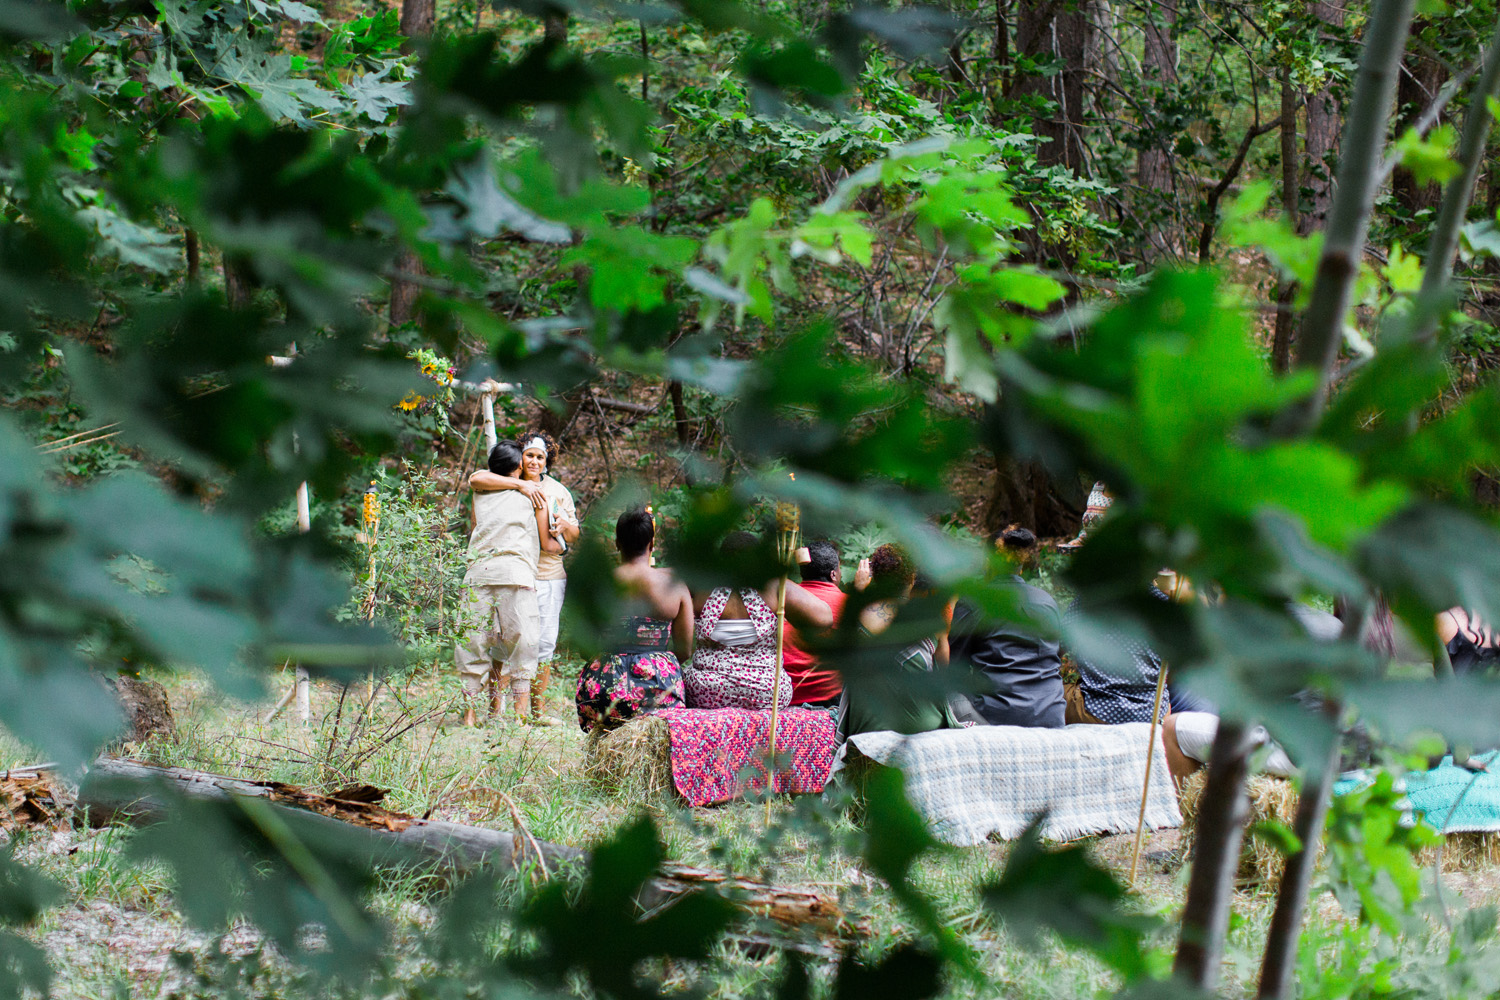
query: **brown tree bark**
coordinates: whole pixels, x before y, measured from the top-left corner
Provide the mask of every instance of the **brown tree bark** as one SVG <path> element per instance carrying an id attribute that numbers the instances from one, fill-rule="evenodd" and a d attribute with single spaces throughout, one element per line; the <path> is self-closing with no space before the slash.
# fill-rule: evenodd
<path id="1" fill-rule="evenodd" d="M 1175 975 L 1208 994 L 1215 989 L 1221 964 L 1244 828 L 1250 812 L 1246 791 L 1248 745 L 1245 724 L 1226 718 L 1220 722 L 1210 754 L 1211 760 L 1201 800 L 1205 805 L 1194 838 L 1192 866 L 1174 967 Z"/>
<path id="2" fill-rule="evenodd" d="M 989 501 L 984 512 L 984 523 L 990 530 L 1014 523 L 1030 529 L 1042 537 L 1074 536 L 1079 529 L 1086 499 L 1080 486 L 1073 491 L 1077 496 L 1069 497 L 1064 493 L 1065 485 L 1057 483 L 1038 461 L 1017 461 L 1007 456 L 997 459 L 997 469 Z"/>
<path id="3" fill-rule="evenodd" d="M 419 318 L 415 306 L 419 293 L 419 285 L 401 276 L 421 274 L 421 261 L 412 249 L 403 247 L 392 264 L 395 273 L 390 278 L 390 293 L 388 309 L 389 323 L 392 328 L 399 327 Z"/>
<path id="4" fill-rule="evenodd" d="M 1440 62 L 1421 51 L 1408 46 L 1397 86 L 1397 108 L 1395 134 L 1399 136 L 1420 118 L 1449 77 L 1448 69 Z M 1441 195 L 1441 187 L 1434 182 L 1422 183 L 1404 166 L 1397 165 L 1392 175 L 1392 192 L 1397 202 L 1410 215 L 1436 209 Z M 1427 23 L 1425 17 L 1413 20 L 1410 35 L 1416 37 Z"/>
<path id="5" fill-rule="evenodd" d="M 1018 0 L 1015 43 L 1018 55 L 1038 63 L 1058 63 L 1063 68 L 1055 74 L 1016 73 L 1010 93 L 1011 98 L 1034 98 L 1041 106 L 1036 109 L 1033 130 L 1039 138 L 1038 161 L 1042 166 L 1063 165 L 1076 174 L 1083 174 L 1086 160 L 1084 102 L 1085 94 L 1086 56 L 1093 30 L 1088 0 Z"/>
<path id="6" fill-rule="evenodd" d="M 411 248 L 402 246 L 392 264 L 395 274 L 390 275 L 389 286 L 388 319 L 390 328 L 400 327 L 417 319 L 415 305 L 419 292 L 418 285 L 400 276 L 422 273 L 419 258 Z M 401 33 L 409 40 L 424 38 L 432 32 L 435 22 L 436 0 L 402 0 L 399 28 Z"/>
<path id="7" fill-rule="evenodd" d="M 436 0 L 402 0 L 399 28 L 400 32 L 409 39 L 423 38 L 431 33 L 435 23 Z"/>
<path id="8" fill-rule="evenodd" d="M 1340 99 L 1328 81 L 1323 86 L 1307 95 L 1306 127 L 1304 145 L 1308 168 L 1306 182 L 1309 192 L 1308 210 L 1301 220 L 1298 231 L 1305 235 L 1327 220 L 1333 197 L 1333 157 L 1338 151 L 1342 110 Z M 1314 16 L 1324 25 L 1342 31 L 1346 12 L 1343 6 L 1319 0 L 1309 7 Z"/>
<path id="9" fill-rule="evenodd" d="M 1177 16 L 1177 0 L 1159 0 L 1148 5 L 1143 32 L 1142 76 L 1154 97 L 1175 85 L 1177 80 L 1178 47 L 1173 32 Z M 1144 190 L 1164 193 L 1170 192 L 1172 185 L 1170 162 L 1171 140 L 1165 136 L 1159 136 L 1153 144 L 1141 150 L 1138 157 L 1138 182 Z"/>
<path id="10" fill-rule="evenodd" d="M 1281 122 L 1280 147 L 1282 174 L 1282 200 L 1284 212 L 1293 229 L 1300 232 L 1302 227 L 1300 161 L 1297 150 L 1297 94 L 1291 80 L 1290 67 L 1283 67 L 1280 80 Z M 1282 373 L 1289 372 L 1296 329 L 1296 317 L 1292 310 L 1297 283 L 1287 278 L 1279 278 L 1275 298 L 1277 304 L 1271 353 L 1271 365 L 1274 372 Z"/>
<path id="11" fill-rule="evenodd" d="M 555 9 L 549 9 L 544 15 L 543 19 L 544 33 L 544 42 L 550 46 L 561 47 L 567 43 L 568 35 L 568 17 L 566 13 Z"/>
<path id="12" fill-rule="evenodd" d="M 226 300 L 231 309 L 240 309 L 248 305 L 253 288 L 253 282 L 243 269 L 226 258 L 223 263 L 223 274 Z"/>

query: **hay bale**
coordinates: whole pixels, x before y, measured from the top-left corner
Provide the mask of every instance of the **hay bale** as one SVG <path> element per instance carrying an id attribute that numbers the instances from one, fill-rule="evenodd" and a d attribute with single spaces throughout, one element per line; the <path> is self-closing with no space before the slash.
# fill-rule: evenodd
<path id="1" fill-rule="evenodd" d="M 666 796 L 673 793 L 669 729 L 665 721 L 652 715 L 645 715 L 628 721 L 609 732 L 598 728 L 591 731 L 585 740 L 584 773 L 601 791 L 619 798 L 638 799 Z"/>
<path id="2" fill-rule="evenodd" d="M 1283 778 L 1263 774 L 1251 776 L 1247 785 L 1250 808 L 1247 834 L 1243 842 L 1237 880 L 1242 888 L 1265 888 L 1273 891 L 1278 885 L 1286 860 L 1277 844 L 1265 837 L 1255 835 L 1251 832 L 1257 824 L 1273 821 L 1278 822 L 1289 828 L 1293 825 L 1298 803 L 1298 792 L 1291 782 Z M 1183 782 L 1179 790 L 1179 805 L 1183 816 L 1182 841 L 1184 845 L 1192 845 L 1206 778 L 1206 769 L 1201 769 Z"/>
<path id="3" fill-rule="evenodd" d="M 1299 799 L 1297 789 L 1287 779 L 1266 775 L 1257 775 L 1250 778 L 1248 785 L 1250 804 L 1249 830 L 1266 821 L 1278 821 L 1289 828 L 1293 826 Z M 1446 835 L 1441 857 L 1442 871 L 1466 871 L 1482 865 L 1500 866 L 1500 833 L 1480 832 L 1459 832 Z M 1277 888 L 1284 867 L 1285 857 L 1274 842 L 1247 832 L 1237 877 L 1242 887 Z M 1183 782 L 1179 790 L 1180 808 L 1183 816 L 1182 843 L 1191 846 L 1207 771 L 1201 769 Z M 1418 865 L 1429 866 L 1438 860 L 1437 848 L 1428 847 L 1418 852 L 1416 858 Z M 1320 859 L 1324 847 L 1319 845 Z"/>

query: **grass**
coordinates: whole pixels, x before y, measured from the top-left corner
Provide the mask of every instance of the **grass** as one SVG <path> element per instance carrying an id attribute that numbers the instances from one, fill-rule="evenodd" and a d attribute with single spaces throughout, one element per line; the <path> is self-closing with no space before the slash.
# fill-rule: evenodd
<path id="1" fill-rule="evenodd" d="M 177 737 L 137 748 L 145 759 L 240 777 L 281 780 L 324 792 L 355 780 L 389 789 L 388 806 L 411 814 L 508 829 L 521 823 L 539 839 L 589 847 L 643 811 L 654 817 L 671 859 L 832 894 L 871 928 L 866 952 L 876 955 L 921 933 L 884 886 L 863 870 L 856 848 L 860 832 L 843 812 L 820 799 L 776 800 L 768 833 L 761 801 L 700 810 L 682 809 L 671 796 L 636 787 L 620 795 L 603 790 L 583 770 L 585 736 L 574 726 L 537 728 L 512 724 L 472 730 L 461 727 L 446 665 L 429 665 L 392 680 L 360 723 L 353 691 L 338 712 L 338 689 L 319 683 L 314 693 L 315 721 L 305 728 L 288 713 L 268 724 L 261 720 L 266 706 L 231 702 L 193 674 L 166 679 L 178 721 Z M 130 996 L 165 996 L 189 975 L 161 958 L 177 942 L 202 952 L 211 940 L 193 936 L 175 909 L 169 872 L 159 864 L 139 864 L 128 857 L 131 830 L 76 831 L 69 851 L 46 853 L 40 833 L 20 849 L 64 888 L 69 901 L 45 915 L 32 936 L 47 942 L 69 941 L 68 928 L 93 914 L 112 914 L 121 926 L 155 929 L 125 933 L 123 944 L 78 946 L 58 957 L 58 996 L 114 996 L 123 981 Z M 913 876 L 957 938 L 976 958 L 986 982 L 957 979 L 947 985 L 950 996 L 1040 998 L 1105 995 L 1120 986 L 1117 977 L 1098 959 L 1047 936 L 1025 944 L 1014 939 L 983 911 L 976 889 L 999 876 L 1007 855 L 1005 844 L 941 849 L 919 860 Z M 784 972 L 782 961 L 725 945 L 708 964 L 673 966 L 668 983 L 725 998 L 766 993 Z M 371 908 L 393 928 L 398 948 L 413 948 L 432 919 L 433 883 L 419 872 L 390 874 L 372 893 Z M 1251 891 L 1238 897 L 1226 968 L 1229 994 L 1251 991 L 1273 901 L 1267 893 Z M 1171 926 L 1184 893 L 1185 869 L 1162 872 L 1157 864 L 1141 880 L 1137 906 Z M 1351 961 L 1335 945 L 1346 920 L 1325 894 L 1312 913 L 1309 947 L 1322 949 L 1334 966 Z M 1124 878 L 1130 837 L 1101 838 L 1087 846 Z M 579 664 L 564 664 L 550 694 L 553 714 L 564 715 Z M 1154 941 L 1153 963 L 1165 974 L 1176 939 L 1164 928 Z M 287 989 L 291 970 L 269 959 L 258 975 Z M 0 735 L 3 760 L 25 759 L 26 749 Z M 138 946 L 159 959 L 156 966 L 131 953 L 131 935 L 150 942 Z M 511 882 L 507 899 L 517 903 L 533 890 L 523 882 Z M 508 923 L 499 932 L 504 939 L 524 943 L 526 936 Z M 201 965 L 193 966 L 206 976 L 231 973 Z M 430 961 L 412 949 L 411 969 Z M 816 962 L 815 979 L 831 974 Z"/>

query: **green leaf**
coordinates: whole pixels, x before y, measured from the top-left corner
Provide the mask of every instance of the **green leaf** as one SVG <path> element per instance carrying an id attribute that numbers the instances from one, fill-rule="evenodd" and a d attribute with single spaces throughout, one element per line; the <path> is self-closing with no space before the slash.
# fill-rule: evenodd
<path id="1" fill-rule="evenodd" d="M 1095 864 L 1077 845 L 1049 851 L 1041 845 L 1040 818 L 1034 820 L 1013 844 L 1000 879 L 980 890 L 985 904 L 1024 945 L 1035 947 L 1039 931 L 1050 930 L 1066 941 L 1086 947 L 1128 978 L 1138 977 L 1146 971 L 1145 935 L 1155 922 L 1122 909 L 1127 894 L 1108 869 Z"/>
<path id="2" fill-rule="evenodd" d="M 1398 241 L 1392 245 L 1385 271 L 1385 276 L 1393 291 L 1399 294 L 1415 292 L 1421 286 L 1423 273 L 1422 262 L 1415 255 L 1406 254 Z"/>
<path id="3" fill-rule="evenodd" d="M 105 244 L 124 264 L 139 266 L 160 274 L 170 273 L 179 266 L 182 260 L 176 237 L 151 227 L 143 226 L 103 206 L 91 204 L 78 212 L 81 221 L 94 227 Z"/>
<path id="4" fill-rule="evenodd" d="M 1393 150 L 1400 154 L 1401 165 L 1409 170 L 1419 184 L 1445 183 L 1461 172 L 1461 165 L 1451 158 L 1458 134 L 1451 125 L 1441 125 L 1432 129 L 1424 139 L 1414 128 L 1408 128 L 1393 144 Z"/>
<path id="5" fill-rule="evenodd" d="M 267 41 L 254 41 L 241 37 L 231 41 L 226 39 L 221 45 L 211 71 L 226 82 L 242 88 L 272 119 L 285 118 L 299 124 L 307 124 L 309 113 L 339 111 L 344 104 L 337 95 L 321 89 L 312 80 L 294 77 L 291 56 L 272 51 Z"/>

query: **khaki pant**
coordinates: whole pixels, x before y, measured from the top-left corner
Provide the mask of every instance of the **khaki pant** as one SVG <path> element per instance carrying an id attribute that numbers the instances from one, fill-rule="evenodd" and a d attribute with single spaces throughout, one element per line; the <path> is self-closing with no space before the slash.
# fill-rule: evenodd
<path id="1" fill-rule="evenodd" d="M 1064 683 L 1065 705 L 1065 723 L 1069 725 L 1078 724 L 1087 724 L 1104 725 L 1103 721 L 1094 716 L 1086 707 L 1080 683 Z"/>
<path id="2" fill-rule="evenodd" d="M 536 676 L 541 632 L 540 614 L 535 589 L 516 586 L 475 584 L 470 586 L 463 606 L 466 640 L 455 649 L 455 659 L 465 692 L 476 695 L 482 691 L 493 664 L 499 667 L 501 676 L 507 681 L 529 681 Z"/>

